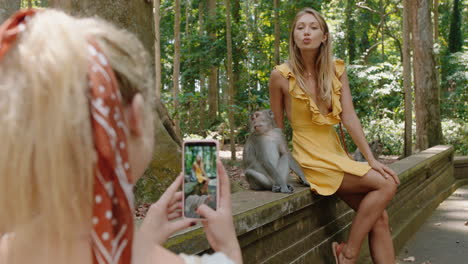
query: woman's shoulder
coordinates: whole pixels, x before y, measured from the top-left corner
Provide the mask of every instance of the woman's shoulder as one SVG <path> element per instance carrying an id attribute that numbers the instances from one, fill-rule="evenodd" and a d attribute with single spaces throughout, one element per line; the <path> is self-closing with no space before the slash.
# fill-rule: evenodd
<path id="1" fill-rule="evenodd" d="M 291 70 L 288 62 L 285 62 L 285 63 L 278 65 L 275 66 L 273 71 L 272 74 L 273 75 L 276 71 L 282 76 L 287 79 L 289 79 L 290 76 L 292 76 L 292 72 Z"/>
<path id="2" fill-rule="evenodd" d="M 344 60 L 336 58 L 335 57 L 334 63 L 334 67 L 335 73 L 338 78 L 340 78 L 343 73 L 344 73 L 346 65 L 345 64 Z"/>

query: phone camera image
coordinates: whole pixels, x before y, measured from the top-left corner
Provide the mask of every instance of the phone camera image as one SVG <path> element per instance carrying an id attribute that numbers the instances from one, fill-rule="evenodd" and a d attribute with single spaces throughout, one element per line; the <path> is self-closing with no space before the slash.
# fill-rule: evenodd
<path id="1" fill-rule="evenodd" d="M 184 142 L 184 216 L 188 218 L 202 218 L 196 212 L 197 208 L 202 204 L 206 204 L 216 211 L 217 203 L 217 184 L 218 186 L 216 159 L 217 161 L 217 146 L 215 142 Z"/>

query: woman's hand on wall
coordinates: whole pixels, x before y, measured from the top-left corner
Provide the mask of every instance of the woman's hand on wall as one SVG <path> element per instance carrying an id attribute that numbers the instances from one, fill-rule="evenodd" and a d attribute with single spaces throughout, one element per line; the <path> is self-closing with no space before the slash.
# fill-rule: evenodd
<path id="1" fill-rule="evenodd" d="M 398 176 L 392 169 L 385 165 L 375 159 L 372 159 L 368 161 L 369 165 L 375 170 L 380 173 L 383 177 L 387 179 L 390 177 L 394 180 L 397 185 L 401 184 Z"/>

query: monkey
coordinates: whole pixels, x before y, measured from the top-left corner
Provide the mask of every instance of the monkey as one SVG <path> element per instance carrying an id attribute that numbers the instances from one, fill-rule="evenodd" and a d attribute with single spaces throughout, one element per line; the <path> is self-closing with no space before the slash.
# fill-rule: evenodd
<path id="1" fill-rule="evenodd" d="M 302 185 L 310 186 L 305 177 L 303 172 L 300 167 L 294 159 L 288 149 L 286 141 L 280 128 L 277 128 L 273 117 L 273 112 L 270 110 L 257 111 L 250 115 L 250 134 L 244 146 L 243 155 L 243 166 L 245 170 L 245 175 L 251 189 L 256 190 L 272 190 L 273 192 L 292 193 L 294 190 L 292 186 L 287 184 L 290 168 L 299 176 Z"/>
<path id="2" fill-rule="evenodd" d="M 373 155 L 376 159 L 379 157 L 382 152 L 383 148 L 383 145 L 380 139 L 381 138 L 375 138 L 371 143 L 370 141 L 369 146 Z M 359 149 L 357 148 L 355 152 L 353 153 L 353 157 L 355 161 L 363 162 L 367 162 L 365 158 Z"/>

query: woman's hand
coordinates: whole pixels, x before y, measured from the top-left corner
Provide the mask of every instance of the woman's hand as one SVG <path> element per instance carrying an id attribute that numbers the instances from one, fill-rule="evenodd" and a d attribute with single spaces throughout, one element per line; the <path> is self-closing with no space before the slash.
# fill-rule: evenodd
<path id="1" fill-rule="evenodd" d="M 387 178 L 392 177 L 396 184 L 399 185 L 400 183 L 398 176 L 392 169 L 385 165 L 375 159 L 373 159 L 369 161 L 369 165 L 375 170 L 381 174 L 385 179 L 389 179 Z"/>
<path id="2" fill-rule="evenodd" d="M 195 224 L 194 219 L 184 219 L 172 221 L 182 216 L 182 192 L 176 192 L 182 183 L 183 179 L 183 174 L 180 174 L 176 179 L 163 194 L 157 202 L 151 205 L 145 218 L 139 230 L 139 235 L 144 239 L 146 239 L 155 243 L 161 245 L 174 233 Z"/>
<path id="3" fill-rule="evenodd" d="M 202 221 L 208 241 L 213 249 L 215 251 L 224 253 L 236 263 L 238 264 L 242 263 L 242 257 L 233 222 L 231 201 L 230 184 L 223 165 L 220 161 L 217 162 L 218 172 L 218 180 L 220 185 L 219 202 L 219 206 L 216 211 L 203 203 L 197 210 L 198 214 L 206 219 Z"/>

